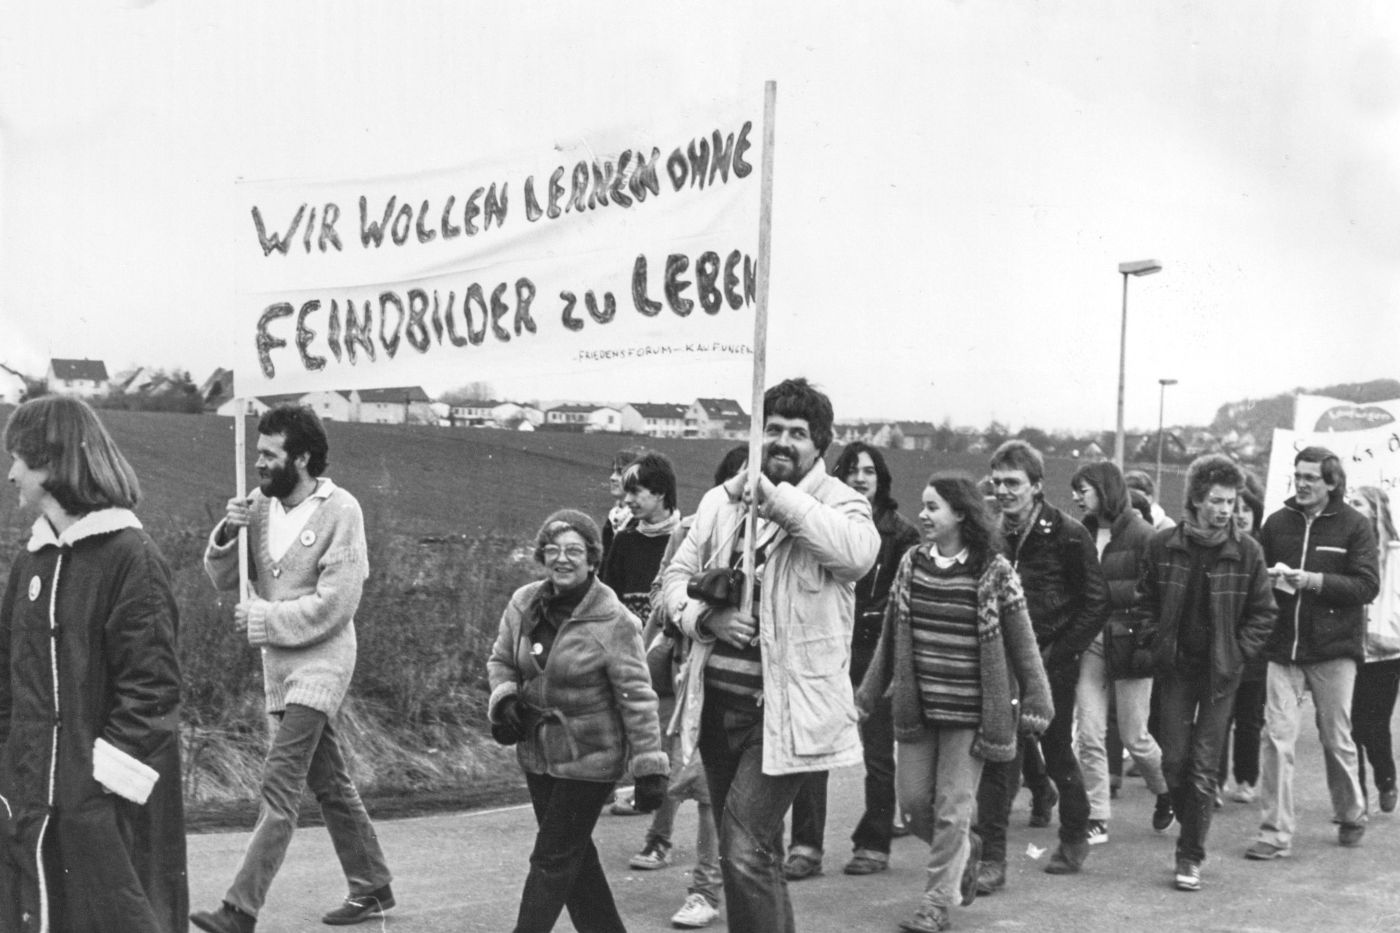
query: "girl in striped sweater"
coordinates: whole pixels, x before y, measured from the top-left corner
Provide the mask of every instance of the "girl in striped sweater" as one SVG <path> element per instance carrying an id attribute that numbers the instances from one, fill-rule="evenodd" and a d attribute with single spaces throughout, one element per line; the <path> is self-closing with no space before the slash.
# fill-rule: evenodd
<path id="1" fill-rule="evenodd" d="M 925 490 L 920 518 L 924 543 L 906 552 L 891 589 L 879 645 L 857 695 L 858 709 L 867 714 L 883 694 L 891 695 L 898 748 L 897 780 L 901 809 L 912 832 L 931 845 L 927 881 L 919 910 L 899 926 L 913 933 L 937 933 L 950 927 L 948 908 L 955 902 L 970 904 L 974 896 L 980 845 L 970 829 L 983 761 L 1012 761 L 1019 731 L 1041 733 L 1053 717 L 1052 701 L 1018 578 L 999 550 L 997 525 L 971 477 L 960 474 L 934 474 Z"/>

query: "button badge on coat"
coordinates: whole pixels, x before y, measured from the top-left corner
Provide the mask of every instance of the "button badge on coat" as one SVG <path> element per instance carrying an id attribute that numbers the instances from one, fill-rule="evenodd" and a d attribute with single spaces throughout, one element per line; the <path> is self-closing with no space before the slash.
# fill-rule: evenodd
<path id="1" fill-rule="evenodd" d="M 301 534 L 299 539 L 301 544 L 306 547 L 309 547 L 313 545 L 317 539 L 315 533 L 310 529 L 306 529 Z"/>
<path id="2" fill-rule="evenodd" d="M 32 577 L 28 587 L 28 597 L 31 602 L 36 601 L 41 593 L 42 587 L 41 578 L 37 575 Z"/>

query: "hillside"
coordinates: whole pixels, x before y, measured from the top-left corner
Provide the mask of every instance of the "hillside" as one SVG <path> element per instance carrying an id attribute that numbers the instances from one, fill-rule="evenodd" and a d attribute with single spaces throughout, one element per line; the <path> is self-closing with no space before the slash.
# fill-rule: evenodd
<path id="1" fill-rule="evenodd" d="M 1209 428 L 1219 437 L 1233 430 L 1241 434 L 1251 433 L 1262 443 L 1268 443 L 1275 428 L 1292 428 L 1294 417 L 1294 399 L 1297 394 L 1317 395 L 1340 399 L 1360 404 L 1400 398 L 1400 381 L 1393 379 L 1378 379 L 1360 383 L 1346 383 L 1317 388 L 1302 388 L 1261 399 L 1247 399 L 1223 404 L 1217 412 Z"/>

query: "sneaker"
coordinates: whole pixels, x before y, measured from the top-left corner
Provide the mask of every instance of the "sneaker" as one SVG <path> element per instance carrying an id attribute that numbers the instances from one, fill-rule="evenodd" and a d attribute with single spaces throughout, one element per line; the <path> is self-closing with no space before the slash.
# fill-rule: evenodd
<path id="1" fill-rule="evenodd" d="M 822 865 L 821 860 L 802 853 L 792 852 L 788 856 L 783 868 L 785 878 L 790 881 L 802 880 L 822 874 Z"/>
<path id="2" fill-rule="evenodd" d="M 1379 805 L 1382 812 L 1389 813 L 1394 811 L 1400 798 L 1400 794 L 1395 787 L 1381 791 L 1379 795 Z"/>
<path id="3" fill-rule="evenodd" d="M 1172 824 L 1175 818 L 1171 797 L 1169 793 L 1158 794 L 1151 822 L 1152 828 L 1158 832 L 1165 832 Z"/>
<path id="4" fill-rule="evenodd" d="M 1051 823 L 1054 809 L 1058 802 L 1059 798 L 1058 792 L 1052 784 L 1047 783 L 1044 794 L 1035 794 L 1033 791 L 1031 813 L 1028 825 L 1035 828 L 1048 827 Z"/>
<path id="5" fill-rule="evenodd" d="M 1231 795 L 1231 799 L 1236 802 L 1243 803 L 1253 803 L 1257 798 L 1257 792 L 1253 784 L 1246 782 L 1240 782 Z"/>
<path id="6" fill-rule="evenodd" d="M 368 894 L 359 896 L 348 896 L 341 906 L 323 915 L 322 922 L 328 925 L 348 925 L 383 916 L 385 911 L 395 906 L 395 899 L 388 884 Z"/>
<path id="7" fill-rule="evenodd" d="M 1069 843 L 1061 842 L 1052 856 L 1044 871 L 1049 874 L 1056 875 L 1066 875 L 1080 872 L 1088 853 L 1088 842 Z"/>
<path id="8" fill-rule="evenodd" d="M 1109 839 L 1105 820 L 1090 820 L 1088 824 L 1086 842 L 1090 845 L 1106 844 Z"/>
<path id="9" fill-rule="evenodd" d="M 1257 841 L 1246 850 L 1245 855 L 1247 859 L 1264 861 L 1285 858 L 1291 854 L 1290 849 L 1274 845 L 1264 841 Z"/>
<path id="10" fill-rule="evenodd" d="M 900 922 L 899 928 L 907 933 L 942 933 L 948 929 L 951 925 L 946 907 L 923 904 L 911 919 Z"/>
<path id="11" fill-rule="evenodd" d="M 1175 886 L 1178 890 L 1187 891 L 1199 891 L 1201 887 L 1200 867 L 1199 863 L 1186 859 L 1178 859 L 1176 863 L 1175 880 Z"/>
<path id="12" fill-rule="evenodd" d="M 688 895 L 682 907 L 671 917 L 671 923 L 674 927 L 690 929 L 699 929 L 707 926 L 719 917 L 719 911 L 703 894 L 693 893 Z"/>
<path id="13" fill-rule="evenodd" d="M 888 870 L 888 854 L 862 849 L 857 849 L 852 858 L 844 868 L 844 873 L 848 875 L 869 875 Z"/>
<path id="14" fill-rule="evenodd" d="M 969 832 L 969 849 L 967 858 L 961 878 L 959 891 L 961 900 L 961 906 L 970 906 L 974 901 L 978 893 L 982 847 L 982 841 L 976 832 Z"/>
<path id="15" fill-rule="evenodd" d="M 982 861 L 978 863 L 976 889 L 977 894 L 981 896 L 989 896 L 1006 885 L 1006 863 L 1002 861 Z"/>
<path id="16" fill-rule="evenodd" d="M 629 865 L 632 869 L 641 870 L 653 870 L 665 868 L 670 864 L 668 846 L 656 840 L 652 840 L 647 842 L 642 850 L 630 858 Z"/>
<path id="17" fill-rule="evenodd" d="M 216 910 L 196 912 L 190 915 L 190 920 L 196 927 L 209 933 L 253 933 L 257 919 L 224 901 Z"/>
<path id="18" fill-rule="evenodd" d="M 1340 826 L 1338 832 L 1338 844 L 1345 847 L 1359 846 L 1365 833 L 1365 823 L 1348 823 L 1344 822 Z"/>

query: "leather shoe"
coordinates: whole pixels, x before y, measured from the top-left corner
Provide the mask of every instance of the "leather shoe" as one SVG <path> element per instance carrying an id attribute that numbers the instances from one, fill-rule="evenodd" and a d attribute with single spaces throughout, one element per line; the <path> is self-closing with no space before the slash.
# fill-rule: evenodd
<path id="1" fill-rule="evenodd" d="M 256 918 L 223 901 L 217 910 L 196 912 L 190 915 L 190 920 L 196 927 L 209 933 L 253 933 L 256 923 Z"/>
<path id="2" fill-rule="evenodd" d="M 821 861 L 801 853 L 790 853 L 783 867 L 785 878 L 790 881 L 802 880 L 822 874 L 822 865 Z"/>
<path id="3" fill-rule="evenodd" d="M 1379 799 L 1379 805 L 1382 812 L 1390 813 L 1396 809 L 1397 803 L 1400 799 L 1400 792 L 1394 787 L 1380 792 Z"/>
<path id="4" fill-rule="evenodd" d="M 977 894 L 983 896 L 988 896 L 1005 887 L 1006 881 L 1006 863 L 1002 861 L 982 861 L 978 863 L 977 878 L 975 889 Z"/>
<path id="5" fill-rule="evenodd" d="M 322 922 L 328 925 L 348 925 L 382 917 L 385 911 L 395 906 L 395 900 L 389 885 L 385 885 L 375 891 L 359 896 L 348 896 L 341 906 L 323 915 Z"/>
<path id="6" fill-rule="evenodd" d="M 869 875 L 888 870 L 888 856 L 863 850 L 858 850 L 844 868 L 844 873 L 848 875 Z"/>

